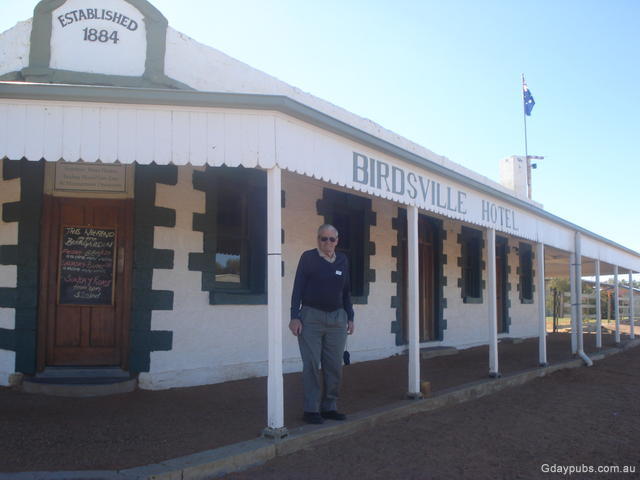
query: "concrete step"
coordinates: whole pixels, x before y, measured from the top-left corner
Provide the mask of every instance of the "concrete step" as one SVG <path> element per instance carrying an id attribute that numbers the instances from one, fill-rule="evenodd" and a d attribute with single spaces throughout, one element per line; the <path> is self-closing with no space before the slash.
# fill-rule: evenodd
<path id="1" fill-rule="evenodd" d="M 131 377 L 129 373 L 117 367 L 49 367 L 32 377 L 24 377 L 21 386 L 23 392 L 58 396 L 83 397 L 108 395 L 131 392 L 137 388 L 137 379 Z"/>
<path id="2" fill-rule="evenodd" d="M 38 376 L 45 377 L 90 376 L 115 376 L 128 377 L 129 373 L 119 367 L 113 366 L 77 367 L 75 366 L 49 366 L 37 374 Z"/>
<path id="3" fill-rule="evenodd" d="M 427 359 L 442 356 L 454 355 L 459 353 L 458 349 L 454 347 L 440 346 L 435 347 L 426 347 L 420 349 L 420 355 L 422 359 Z"/>
<path id="4" fill-rule="evenodd" d="M 49 379 L 72 378 L 94 378 L 98 379 L 103 378 L 111 378 L 126 379 L 130 378 L 129 373 L 118 367 L 107 366 L 103 367 L 77 367 L 63 366 L 61 367 L 46 367 L 43 371 L 36 374 L 33 378 L 36 379 Z"/>

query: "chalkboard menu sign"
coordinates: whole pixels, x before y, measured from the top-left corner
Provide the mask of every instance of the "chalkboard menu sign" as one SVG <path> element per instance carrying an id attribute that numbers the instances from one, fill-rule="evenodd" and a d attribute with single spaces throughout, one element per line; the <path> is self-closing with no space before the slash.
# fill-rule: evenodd
<path id="1" fill-rule="evenodd" d="M 116 228 L 101 228 L 82 226 L 65 226 L 63 229 L 60 249 L 58 303 L 70 305 L 112 305 L 114 296 L 114 275 L 117 232 Z"/>

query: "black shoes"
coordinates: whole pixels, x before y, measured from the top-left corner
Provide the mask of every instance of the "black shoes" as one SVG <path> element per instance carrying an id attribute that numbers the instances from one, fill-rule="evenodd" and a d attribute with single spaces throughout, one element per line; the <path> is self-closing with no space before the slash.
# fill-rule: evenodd
<path id="1" fill-rule="evenodd" d="M 327 419 L 339 421 L 343 421 L 347 419 L 346 415 L 335 410 L 332 410 L 328 411 L 324 411 L 320 414 L 322 418 Z"/>
<path id="2" fill-rule="evenodd" d="M 346 420 L 346 415 L 335 410 L 329 410 L 331 411 L 313 412 L 303 412 L 303 419 L 306 423 L 311 424 L 323 424 L 325 419 L 340 421 Z"/>
<path id="3" fill-rule="evenodd" d="M 306 410 L 303 414 L 303 419 L 306 423 L 311 424 L 323 424 L 324 420 L 321 415 L 317 412 L 306 412 Z"/>

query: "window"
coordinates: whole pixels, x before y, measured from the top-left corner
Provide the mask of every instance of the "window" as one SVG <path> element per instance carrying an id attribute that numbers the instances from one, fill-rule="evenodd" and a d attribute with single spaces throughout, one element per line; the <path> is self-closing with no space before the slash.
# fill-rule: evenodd
<path id="1" fill-rule="evenodd" d="M 464 303 L 482 303 L 482 275 L 483 263 L 482 258 L 483 240 L 481 231 L 466 227 L 462 227 L 462 231 L 460 236 L 461 250 L 461 259 L 460 264 L 462 272 L 461 283 L 461 293 Z"/>
<path id="2" fill-rule="evenodd" d="M 519 246 L 519 274 L 520 296 L 521 303 L 533 303 L 533 269 L 532 265 L 533 259 L 532 248 L 530 244 L 520 243 Z"/>
<path id="3" fill-rule="evenodd" d="M 247 268 L 250 263 L 248 226 L 247 217 L 247 198 L 246 191 L 241 190 L 242 185 L 226 183 L 218 186 L 217 203 L 217 233 L 215 259 L 215 279 L 217 288 L 247 288 L 250 269 Z"/>
<path id="4" fill-rule="evenodd" d="M 365 285 L 364 265 L 365 255 L 362 247 L 364 243 L 364 223 L 362 220 L 362 216 L 353 211 L 351 212 L 335 212 L 331 223 L 335 226 L 339 233 L 339 241 L 336 250 L 345 254 L 349 260 L 350 270 L 351 288 L 352 296 L 356 297 L 360 297 L 364 295 L 364 283 Z"/>
<path id="5" fill-rule="evenodd" d="M 349 260 L 352 298 L 354 303 L 366 303 L 369 291 L 369 282 L 374 281 L 373 276 L 375 272 L 369 269 L 369 256 L 373 247 L 369 240 L 369 226 L 375 224 L 375 216 L 371 210 L 371 200 L 366 198 L 330 189 L 324 189 L 323 199 L 318 202 L 318 213 L 324 216 L 324 222 L 334 225 L 339 233 L 339 242 L 336 250 L 345 254 Z"/>
<path id="6" fill-rule="evenodd" d="M 207 167 L 204 172 L 194 172 L 194 188 L 204 191 L 206 195 L 206 214 L 194 214 L 194 230 L 204 232 L 203 253 L 190 253 L 189 269 L 203 271 L 202 289 L 210 292 L 210 304 L 266 304 L 266 229 L 267 223 L 266 200 L 266 172 L 254 169 L 222 167 Z"/>

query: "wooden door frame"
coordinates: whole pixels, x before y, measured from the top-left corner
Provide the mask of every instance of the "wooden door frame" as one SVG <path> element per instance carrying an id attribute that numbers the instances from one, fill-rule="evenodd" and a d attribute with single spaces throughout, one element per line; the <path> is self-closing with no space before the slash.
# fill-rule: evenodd
<path id="1" fill-rule="evenodd" d="M 437 281 L 434 246 L 432 242 L 428 242 L 419 237 L 418 245 L 419 255 L 419 280 L 420 302 L 419 316 L 420 330 L 420 342 L 434 341 L 437 336 Z M 427 274 L 431 276 L 430 282 L 426 279 Z M 422 255 L 425 251 L 429 252 L 429 255 Z M 430 321 L 426 320 L 430 317 Z"/>
<path id="2" fill-rule="evenodd" d="M 47 365 L 47 353 L 49 333 L 48 329 L 51 324 L 51 316 L 56 314 L 53 310 L 48 308 L 51 296 L 57 290 L 50 285 L 57 285 L 57 272 L 50 268 L 49 256 L 59 254 L 51 251 L 52 245 L 57 245 L 59 241 L 58 232 L 53 232 L 53 220 L 58 213 L 56 203 L 59 199 L 65 199 L 82 201 L 84 198 L 68 197 L 55 197 L 47 194 L 43 195 L 39 263 L 40 272 L 38 302 L 37 345 L 37 371 L 42 371 Z M 121 346 L 121 360 L 119 366 L 124 370 L 128 370 L 129 356 L 131 310 L 132 294 L 133 246 L 134 227 L 133 216 L 133 199 L 127 199 L 91 198 L 91 200 L 117 201 L 124 205 L 125 215 L 124 219 L 125 227 L 130 233 L 124 236 L 125 240 L 125 257 L 124 270 L 121 281 L 122 295 L 122 311 L 121 330 L 118 341 Z"/>
<path id="3" fill-rule="evenodd" d="M 509 315 L 509 301 L 508 274 L 509 270 L 508 265 L 508 240 L 506 237 L 496 236 L 496 262 L 498 257 L 502 257 L 501 274 L 502 285 L 496 285 L 496 293 L 498 293 L 498 288 L 500 288 L 502 296 L 502 319 L 498 319 L 501 323 L 501 328 L 497 333 L 508 333 L 509 327 L 508 321 Z"/>
<path id="4" fill-rule="evenodd" d="M 431 247 L 432 253 L 433 285 L 432 299 L 433 303 L 433 340 L 420 340 L 421 343 L 441 340 L 442 304 L 443 272 L 443 261 L 442 248 L 443 237 L 441 220 L 426 214 L 419 213 L 419 222 L 424 221 L 433 232 L 433 239 Z M 407 275 L 408 271 L 407 260 L 407 231 L 406 217 L 399 214 L 398 233 L 398 267 L 399 271 L 398 280 L 400 287 L 398 298 L 398 307 L 401 312 L 399 316 L 402 344 L 407 344 Z M 420 268 L 423 268 L 423 261 L 420 261 Z M 418 242 L 422 243 L 419 237 Z"/>

